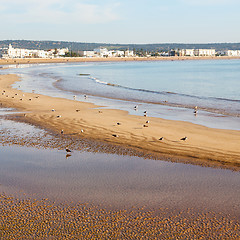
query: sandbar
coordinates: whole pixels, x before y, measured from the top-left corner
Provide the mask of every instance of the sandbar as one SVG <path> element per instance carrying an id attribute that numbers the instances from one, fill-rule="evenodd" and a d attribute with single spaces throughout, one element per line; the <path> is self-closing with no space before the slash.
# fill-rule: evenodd
<path id="1" fill-rule="evenodd" d="M 159 118 L 130 115 L 127 111 L 112 109 L 100 109 L 95 104 L 60 98 L 53 97 L 32 93 L 24 93 L 11 87 L 13 83 L 20 80 L 17 75 L 11 74 L 7 75 L 0 75 L 0 101 L 2 106 L 14 108 L 20 110 L 19 117 L 38 126 L 45 128 L 60 134 L 62 129 L 64 135 L 68 135 L 75 138 L 83 138 L 100 141 L 151 153 L 172 157 L 181 157 L 191 159 L 192 163 L 201 161 L 214 163 L 224 166 L 229 166 L 240 167 L 240 150 L 239 146 L 240 140 L 240 131 L 209 128 L 204 126 L 182 121 L 167 120 Z M 179 140 L 187 135 L 187 141 Z M 158 140 L 163 136 L 164 140 Z"/>

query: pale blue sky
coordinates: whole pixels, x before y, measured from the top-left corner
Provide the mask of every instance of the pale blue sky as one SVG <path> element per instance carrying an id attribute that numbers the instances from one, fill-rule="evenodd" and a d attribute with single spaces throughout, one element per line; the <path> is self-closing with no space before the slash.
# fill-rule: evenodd
<path id="1" fill-rule="evenodd" d="M 110 0 L 22 0 L 0 0 L 0 19 L 1 25 L 0 36 L 0 40 L 24 39 L 31 40 L 56 40 L 65 41 L 111 43 L 199 43 L 222 42 L 240 42 L 240 33 L 239 29 L 240 17 L 240 0 Z"/>

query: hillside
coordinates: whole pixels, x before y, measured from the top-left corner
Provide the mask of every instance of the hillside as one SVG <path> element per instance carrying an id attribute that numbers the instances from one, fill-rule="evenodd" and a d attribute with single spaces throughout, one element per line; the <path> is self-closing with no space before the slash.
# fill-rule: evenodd
<path id="1" fill-rule="evenodd" d="M 199 49 L 197 48 L 204 49 L 210 49 L 212 48 L 217 50 L 225 50 L 229 49 L 234 50 L 240 49 L 240 43 L 221 43 L 199 44 L 182 44 L 178 43 L 152 44 L 119 44 L 97 43 L 89 43 L 77 42 L 55 41 L 48 41 L 14 40 L 2 40 L 0 43 L 0 48 L 6 48 L 10 43 L 15 48 L 38 49 L 43 49 L 43 50 L 59 48 L 68 48 L 73 51 L 86 50 L 92 50 L 99 47 L 105 47 L 109 49 L 127 49 L 134 50 L 132 49 L 140 50 L 140 49 L 148 51 L 166 50 L 173 49 L 193 49 L 191 48 Z"/>

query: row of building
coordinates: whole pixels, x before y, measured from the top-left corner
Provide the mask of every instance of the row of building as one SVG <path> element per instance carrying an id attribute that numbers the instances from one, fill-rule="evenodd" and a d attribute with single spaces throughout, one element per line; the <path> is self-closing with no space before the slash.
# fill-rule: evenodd
<path id="1" fill-rule="evenodd" d="M 211 57 L 220 55 L 227 56 L 239 57 L 240 55 L 240 50 L 229 50 L 218 52 L 217 53 L 215 49 L 182 49 L 178 51 L 178 55 L 181 56 L 213 56 Z"/>
<path id="2" fill-rule="evenodd" d="M 85 57 L 133 57 L 135 56 L 134 51 L 126 50 L 109 50 L 106 48 L 97 48 L 99 49 L 95 49 L 92 51 L 79 51 L 80 56 Z"/>
<path id="3" fill-rule="evenodd" d="M 6 49 L 5 53 L 2 54 L 2 58 L 52 58 L 65 56 L 65 54 L 69 51 L 68 48 L 59 49 L 41 50 L 33 50 L 27 49 L 13 48 L 11 44 L 10 43 L 8 49 Z"/>
<path id="4" fill-rule="evenodd" d="M 145 52 L 143 56 L 142 51 L 140 55 L 131 50 L 109 50 L 106 48 L 98 48 L 91 51 L 78 51 L 78 55 L 82 57 L 125 57 L 148 56 L 188 56 L 192 57 L 199 56 L 210 56 L 212 57 L 221 55 L 237 57 L 240 57 L 240 50 L 230 50 L 218 52 L 214 49 L 182 49 L 159 52 L 151 53 Z M 31 50 L 27 49 L 13 48 L 10 43 L 9 46 L 2 55 L 2 58 L 57 58 L 67 56 L 65 55 L 70 52 L 68 48 L 57 49 L 43 50 Z"/>

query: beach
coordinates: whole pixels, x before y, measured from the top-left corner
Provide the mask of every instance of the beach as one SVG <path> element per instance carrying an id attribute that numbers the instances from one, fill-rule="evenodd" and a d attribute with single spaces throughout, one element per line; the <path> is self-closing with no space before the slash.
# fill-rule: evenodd
<path id="1" fill-rule="evenodd" d="M 194 163 L 202 164 L 207 163 L 215 164 L 219 166 L 240 167 L 240 150 L 238 146 L 240 139 L 240 131 L 215 129 L 182 121 L 174 121 L 144 116 L 144 113 L 140 116 L 129 115 L 126 111 L 111 109 L 99 109 L 99 106 L 89 103 L 59 98 L 55 98 L 34 93 L 24 93 L 11 87 L 13 83 L 20 80 L 16 75 L 0 75 L 0 85 L 1 93 L 0 98 L 3 106 L 15 108 L 23 112 L 18 116 L 26 121 L 58 133 L 62 130 L 65 135 L 70 135 L 76 138 L 84 138 L 101 141 L 139 150 L 145 152 L 156 154 L 162 154 L 172 158 L 185 158 Z M 162 136 L 164 140 L 159 140 Z M 180 140 L 186 138 L 186 140 Z"/>
<path id="2" fill-rule="evenodd" d="M 109 58 L 97 57 L 84 57 L 52 58 L 19 58 L 11 59 L 13 58 L 5 59 L 0 59 L 0 65 L 19 64 L 30 64 L 51 63 L 59 63 L 90 62 L 116 62 L 135 61 L 175 61 L 180 60 L 178 61 L 191 60 L 219 60 L 236 59 L 240 59 L 240 57 L 236 57 L 222 56 L 216 57 L 202 56 L 204 57 L 199 56 L 195 57 L 185 56 L 173 56 L 171 57 L 113 57 Z"/>
<path id="3" fill-rule="evenodd" d="M 1 192 L 0 199 L 1 209 L 0 226 L 0 238 L 17 239 L 76 239 L 104 238 L 115 239 L 147 238 L 152 239 L 182 239 L 197 238 L 238 239 L 240 235 L 239 229 L 238 186 L 238 173 L 240 165 L 240 131 L 209 128 L 188 122 L 149 117 L 147 112 L 140 115 L 131 115 L 126 111 L 114 109 L 107 109 L 93 103 L 48 96 L 42 94 L 26 92 L 13 88 L 12 84 L 21 84 L 19 76 L 12 74 L 0 75 L 0 99 L 1 107 L 13 109 L 2 119 L 0 135 L 2 160 L 2 167 L 0 184 Z M 68 155 L 64 148 L 69 148 L 72 152 Z"/>

